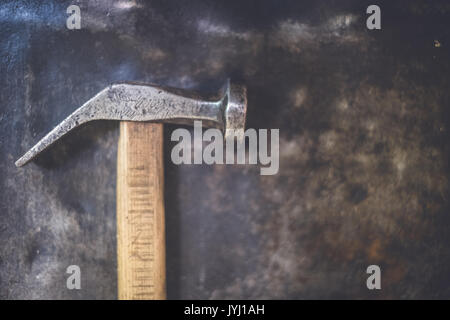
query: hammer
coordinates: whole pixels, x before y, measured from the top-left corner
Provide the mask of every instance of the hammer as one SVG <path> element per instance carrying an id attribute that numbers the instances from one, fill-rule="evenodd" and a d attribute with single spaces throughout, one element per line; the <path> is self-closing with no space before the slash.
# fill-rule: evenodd
<path id="1" fill-rule="evenodd" d="M 241 85 L 231 84 L 229 79 L 215 97 L 207 98 L 185 90 L 149 84 L 131 83 L 120 83 L 111 85 L 100 92 L 77 109 L 45 136 L 19 159 L 15 163 L 17 167 L 23 166 L 61 137 L 79 125 L 94 120 L 120 120 L 120 135 L 118 144 L 116 205 L 117 221 L 118 298 L 126 300 L 135 300 L 166 299 L 165 240 L 163 146 L 163 131 L 162 122 L 189 125 L 201 119 L 203 126 L 221 129 L 225 132 L 225 139 L 236 139 L 242 143 L 247 107 L 246 88 Z"/>

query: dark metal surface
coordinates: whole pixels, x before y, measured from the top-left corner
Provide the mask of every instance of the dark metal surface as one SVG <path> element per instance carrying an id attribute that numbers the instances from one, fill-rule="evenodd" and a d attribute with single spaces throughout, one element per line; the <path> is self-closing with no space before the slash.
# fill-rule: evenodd
<path id="1" fill-rule="evenodd" d="M 116 298 L 115 177 L 118 125 L 102 121 L 86 124 L 63 139 L 25 168 L 17 169 L 13 161 L 78 106 L 111 83 L 126 81 L 150 82 L 213 93 L 228 77 L 248 85 L 248 128 L 280 128 L 280 170 L 276 176 L 260 176 L 257 166 L 176 166 L 171 163 L 169 135 L 174 126 L 166 126 L 166 187 L 168 298 L 450 298 L 450 219 L 448 194 L 449 162 L 449 5 L 447 1 L 377 1 L 382 11 L 382 31 L 369 31 L 365 25 L 367 1 L 222 1 L 3 1 L 0 5 L 0 285 L 0 298 Z M 369 264 L 379 264 L 382 270 L 382 290 L 367 291 L 365 270 Z M 66 8 L 73 3 L 81 7 L 81 30 L 66 29 Z M 81 290 L 66 290 L 67 266 L 74 264 L 81 266 Z"/>

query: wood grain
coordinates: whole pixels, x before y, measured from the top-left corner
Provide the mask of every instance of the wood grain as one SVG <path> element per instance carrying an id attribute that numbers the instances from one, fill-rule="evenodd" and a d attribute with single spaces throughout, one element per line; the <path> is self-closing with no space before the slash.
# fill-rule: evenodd
<path id="1" fill-rule="evenodd" d="M 163 124 L 121 121 L 120 126 L 120 134 L 118 150 L 117 173 L 117 241 L 118 263 L 118 295 L 121 300 L 135 300 L 166 299 L 165 249 L 165 234 L 164 201 L 163 195 L 164 185 L 163 156 Z"/>

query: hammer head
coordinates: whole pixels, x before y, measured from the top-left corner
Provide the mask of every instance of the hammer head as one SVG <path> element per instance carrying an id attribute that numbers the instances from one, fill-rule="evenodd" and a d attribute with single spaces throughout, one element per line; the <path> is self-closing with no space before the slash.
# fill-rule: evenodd
<path id="1" fill-rule="evenodd" d="M 201 120 L 205 126 L 219 128 L 225 131 L 225 138 L 235 138 L 242 139 L 246 116 L 247 105 L 246 90 L 244 86 L 233 84 L 228 81 L 219 92 L 218 97 L 214 99 L 204 98 L 187 91 L 150 84 L 124 83 L 111 85 L 100 92 L 71 114 L 44 137 L 14 164 L 19 167 L 27 163 L 61 137 L 76 127 L 86 122 L 94 120 L 113 120 L 136 121 L 166 122 L 184 124 L 192 124 L 196 120 Z"/>

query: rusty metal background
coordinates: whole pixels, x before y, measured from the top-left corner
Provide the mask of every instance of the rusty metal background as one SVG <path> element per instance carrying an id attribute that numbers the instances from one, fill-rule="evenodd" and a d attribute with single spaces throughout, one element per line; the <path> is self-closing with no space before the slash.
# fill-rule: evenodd
<path id="1" fill-rule="evenodd" d="M 375 298 L 450 298 L 449 125 L 449 44 L 450 6 L 447 1 L 376 1 L 382 11 L 382 30 L 372 32 L 365 27 L 367 1 L 142 1 L 134 0 L 100 1 L 1 1 L 0 13 L 0 299 L 115 299 L 116 293 L 115 220 L 115 171 L 118 131 L 117 124 L 101 121 L 85 124 L 26 167 L 17 170 L 13 162 L 64 117 L 110 83 L 122 81 L 150 82 L 213 93 L 229 77 L 248 85 L 248 128 L 280 128 L 280 172 L 274 176 L 261 176 L 257 166 L 174 166 L 170 161 L 170 133 L 176 126 L 166 126 L 166 186 L 168 298 Z M 382 291 L 366 290 L 366 269 L 369 264 L 379 264 L 382 270 Z M 72 263 L 81 266 L 81 290 L 66 290 L 66 269 Z M 81 30 L 66 29 L 66 8 L 73 3 L 81 7 Z"/>

